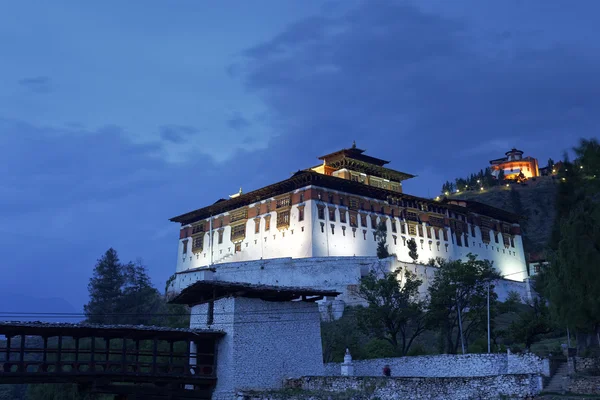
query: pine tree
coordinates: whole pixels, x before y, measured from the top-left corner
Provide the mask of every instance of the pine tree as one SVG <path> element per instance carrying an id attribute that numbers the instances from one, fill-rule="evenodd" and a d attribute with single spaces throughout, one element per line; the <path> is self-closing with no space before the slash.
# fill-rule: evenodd
<path id="1" fill-rule="evenodd" d="M 416 242 L 414 238 L 412 238 L 407 241 L 407 245 L 409 250 L 409 258 L 410 256 L 414 263 L 418 260 L 417 246 Z"/>
<path id="2" fill-rule="evenodd" d="M 97 263 L 94 269 L 94 273 L 88 285 L 90 300 L 84 307 L 84 311 L 88 322 L 92 323 L 111 324 L 118 322 L 114 314 L 118 314 L 122 292 L 122 288 L 125 282 L 125 278 L 117 252 L 111 247 Z"/>
<path id="3" fill-rule="evenodd" d="M 386 258 L 390 256 L 388 249 L 387 240 L 387 229 L 386 225 L 383 221 L 378 224 L 375 234 L 377 241 L 377 257 L 381 259 Z"/>

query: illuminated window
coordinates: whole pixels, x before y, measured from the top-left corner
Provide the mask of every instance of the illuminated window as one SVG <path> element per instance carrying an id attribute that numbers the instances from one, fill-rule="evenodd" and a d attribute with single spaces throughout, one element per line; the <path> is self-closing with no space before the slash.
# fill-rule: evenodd
<path id="1" fill-rule="evenodd" d="M 276 209 L 277 209 L 290 206 L 291 202 L 291 198 L 289 196 L 287 197 L 276 200 Z"/>
<path id="2" fill-rule="evenodd" d="M 324 208 L 325 207 L 318 207 L 318 218 L 322 220 L 325 219 Z"/>
<path id="3" fill-rule="evenodd" d="M 350 226 L 353 227 L 357 227 L 357 216 L 358 215 L 350 213 Z"/>
<path id="4" fill-rule="evenodd" d="M 234 248 L 234 252 L 241 252 L 241 242 L 237 243 L 236 243 Z"/>
<path id="5" fill-rule="evenodd" d="M 256 234 L 260 232 L 260 218 L 256 218 L 255 221 L 255 232 Z"/>
<path id="6" fill-rule="evenodd" d="M 231 239 L 232 241 L 245 237 L 245 228 L 246 228 L 245 224 L 241 224 L 239 225 L 233 226 L 231 230 Z"/>
<path id="7" fill-rule="evenodd" d="M 367 219 L 366 215 L 362 214 L 361 215 L 361 226 L 363 227 L 367 227 Z"/>
<path id="8" fill-rule="evenodd" d="M 290 226 L 289 225 L 290 221 L 290 212 L 289 210 L 287 211 L 281 211 L 277 213 L 277 228 Z"/>
<path id="9" fill-rule="evenodd" d="M 192 234 L 200 233 L 205 231 L 205 227 L 204 223 L 203 223 L 196 225 L 192 227 Z"/>
<path id="10" fill-rule="evenodd" d="M 408 227 L 408 231 L 409 235 L 414 236 L 416 236 L 416 226 L 412 224 L 409 224 Z"/>
<path id="11" fill-rule="evenodd" d="M 336 220 L 335 215 L 335 208 L 329 208 L 329 217 L 330 221 L 334 221 Z"/>
<path id="12" fill-rule="evenodd" d="M 270 230 L 270 221 L 271 217 L 272 216 L 268 215 L 266 216 L 265 217 L 265 230 Z"/>

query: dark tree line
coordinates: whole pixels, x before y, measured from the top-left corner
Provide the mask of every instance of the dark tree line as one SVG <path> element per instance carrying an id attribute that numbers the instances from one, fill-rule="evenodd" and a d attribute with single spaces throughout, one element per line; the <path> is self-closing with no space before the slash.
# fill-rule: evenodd
<path id="1" fill-rule="evenodd" d="M 503 175 L 497 179 L 493 176 L 490 167 L 480 170 L 479 172 L 472 174 L 465 178 L 457 178 L 454 182 L 448 181 L 442 185 L 442 194 L 451 193 L 455 192 L 457 190 L 461 191 L 472 190 L 480 190 L 481 187 L 488 188 L 500 184 L 504 179 Z M 501 171 L 502 175 L 503 171 Z"/>
<path id="2" fill-rule="evenodd" d="M 600 342 L 600 190 L 600 145 L 596 139 L 582 139 L 574 150 L 577 157 L 572 163 L 566 154 L 559 172 L 559 182 L 556 205 L 556 216 L 548 249 L 549 266 L 543 269 L 538 278 L 537 286 L 548 301 L 552 314 L 561 325 L 576 333 L 578 349 L 582 352 L 589 348 L 600 348 Z"/>

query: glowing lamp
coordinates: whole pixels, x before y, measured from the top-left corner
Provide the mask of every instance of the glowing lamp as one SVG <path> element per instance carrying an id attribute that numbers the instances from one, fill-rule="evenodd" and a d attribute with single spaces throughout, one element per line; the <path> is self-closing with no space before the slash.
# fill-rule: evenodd
<path id="1" fill-rule="evenodd" d="M 482 187 L 479 189 L 483 191 L 485 189 Z"/>
<path id="2" fill-rule="evenodd" d="M 506 187 L 509 187 L 509 184 L 507 182 Z"/>

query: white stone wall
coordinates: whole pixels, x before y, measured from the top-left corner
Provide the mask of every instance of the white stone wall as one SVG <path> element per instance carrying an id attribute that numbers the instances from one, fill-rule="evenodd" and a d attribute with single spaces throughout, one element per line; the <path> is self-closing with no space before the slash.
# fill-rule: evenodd
<path id="1" fill-rule="evenodd" d="M 487 376 L 509 374 L 532 374 L 549 375 L 546 361 L 534 355 L 496 354 L 468 354 L 464 355 L 444 355 L 422 356 L 390 358 L 366 360 L 353 360 L 354 376 L 383 376 L 382 371 L 385 365 L 390 365 L 391 375 L 397 377 L 458 377 Z M 329 363 L 325 365 L 325 375 L 341 376 L 341 363 Z"/>
<path id="2" fill-rule="evenodd" d="M 255 393 L 243 394 L 236 399 L 241 400 L 311 400 L 333 398 L 358 398 L 368 400 L 390 400 L 405 399 L 446 400 L 498 399 L 502 398 L 519 399 L 533 398 L 542 390 L 542 381 L 540 377 L 535 375 L 502 375 L 494 376 L 451 378 L 376 378 L 354 377 L 305 377 L 289 381 L 287 386 L 296 391 L 292 393 Z"/>
<path id="3" fill-rule="evenodd" d="M 246 236 L 241 245 L 241 251 L 236 253 L 235 246 L 230 240 L 231 230 L 228 226 L 224 227 L 223 244 L 218 243 L 217 227 L 213 225 L 213 236 L 212 263 L 216 264 L 287 257 L 298 258 L 320 257 L 375 256 L 377 244 L 373 236 L 374 231 L 370 216 L 381 214 L 368 212 L 367 227 L 361 226 L 360 222 L 354 234 L 349 223 L 349 214 L 346 207 L 330 204 L 320 200 L 308 200 L 303 203 L 305 207 L 304 221 L 298 221 L 298 205 L 292 205 L 289 228 L 279 231 L 276 226 L 277 215 L 275 211 L 271 212 L 271 225 L 269 231 L 265 230 L 265 219 L 261 219 L 260 233 L 255 233 L 254 219 L 250 218 L 246 224 Z M 468 234 L 468 246 L 459 246 L 447 227 L 448 241 L 443 241 L 443 234 L 438 241 L 433 234 L 431 239 L 427 238 L 426 227 L 423 223 L 424 237 L 415 236 L 420 262 L 427 262 L 430 258 L 463 259 L 470 253 L 477 255 L 479 259 L 487 259 L 493 261 L 497 269 L 510 280 L 522 281 L 527 277 L 526 266 L 521 236 L 514 236 L 515 247 L 505 248 L 503 242 L 501 233 L 490 232 L 491 243 L 487 244 L 483 243 L 480 229 L 476 227 L 474 238 L 469 225 Z M 190 239 L 187 253 L 183 255 L 183 239 L 179 241 L 177 272 L 212 264 L 208 232 L 204 239 L 204 252 L 195 254 L 191 250 L 192 244 Z M 395 254 L 400 262 L 411 262 L 403 236 L 407 241 L 411 236 L 401 233 L 401 220 L 395 217 L 397 232 L 393 233 L 390 217 L 386 215 L 388 232 L 387 242 L 390 253 Z M 325 220 L 318 219 L 318 205 L 325 205 Z M 329 220 L 329 207 L 335 208 L 335 221 Z M 340 213 L 346 213 L 346 223 L 340 222 Z M 317 187 L 309 186 L 295 192 Z M 253 208 L 256 204 L 251 204 L 248 208 Z M 397 240 L 394 245 L 394 234 Z M 366 230 L 366 238 L 362 231 Z"/>
<path id="4" fill-rule="evenodd" d="M 217 385 L 214 398 L 228 398 L 238 390 L 281 389 L 286 378 L 324 374 L 322 355 L 320 324 L 320 317 L 317 304 L 302 302 L 269 302 L 258 299 L 242 298 L 228 298 L 216 301 L 214 312 L 214 323 L 208 327 L 206 318 L 208 308 L 206 304 L 192 307 L 191 328 L 209 327 L 225 331 L 227 335 L 219 342 L 217 365 Z"/>
<path id="5" fill-rule="evenodd" d="M 271 285 L 290 286 L 306 286 L 319 289 L 337 290 L 343 294 L 335 299 L 342 302 L 341 309 L 343 312 L 343 305 L 357 305 L 362 304 L 361 300 L 352 295 L 352 288 L 359 284 L 360 278 L 372 270 L 380 272 L 388 272 L 399 267 L 406 268 L 417 275 L 423 282 L 420 292 L 425 293 L 435 274 L 436 268 L 427 265 L 398 262 L 392 258 L 381 260 L 376 257 L 322 257 L 297 259 L 287 258 L 231 263 L 226 263 L 215 266 L 215 273 L 211 272 L 205 269 L 192 270 L 178 274 L 173 290 L 177 292 L 199 280 L 211 279 L 224 281 Z M 510 291 L 516 291 L 524 301 L 529 298 L 528 287 L 527 283 L 505 280 L 501 280 L 496 283 L 496 291 L 501 301 L 505 300 Z"/>

